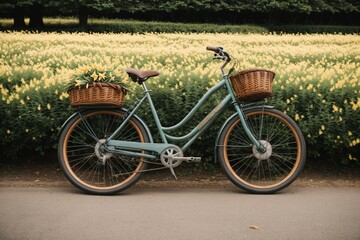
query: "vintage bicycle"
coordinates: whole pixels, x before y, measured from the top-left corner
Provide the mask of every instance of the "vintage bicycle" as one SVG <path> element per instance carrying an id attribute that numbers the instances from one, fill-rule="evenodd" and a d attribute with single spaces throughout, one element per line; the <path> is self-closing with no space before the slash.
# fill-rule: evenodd
<path id="1" fill-rule="evenodd" d="M 269 96 L 269 89 L 257 91 L 258 87 L 253 85 L 262 84 L 266 81 L 271 84 L 274 74 L 270 71 L 259 69 L 254 69 L 240 72 L 229 77 L 229 72 L 225 72 L 225 68 L 231 60 L 230 55 L 221 47 L 207 47 L 206 49 L 214 52 L 214 59 L 219 59 L 223 61 L 221 67 L 222 79 L 205 93 L 193 108 L 181 121 L 174 125 L 166 127 L 162 125 L 151 97 L 150 91 L 145 84 L 147 80 L 158 75 L 158 71 L 128 68 L 126 71 L 130 78 L 144 89 L 144 96 L 136 102 L 134 106 L 128 110 L 118 106 L 106 105 L 96 105 L 82 106 L 76 109 L 75 113 L 66 120 L 61 129 L 58 150 L 58 159 L 66 177 L 74 186 L 90 194 L 112 194 L 125 190 L 137 182 L 151 163 L 161 164 L 162 168 L 168 168 L 176 179 L 174 168 L 185 162 L 199 162 L 201 157 L 185 156 L 184 153 L 225 109 L 229 105 L 233 105 L 233 114 L 227 119 L 219 130 L 214 147 L 215 157 L 219 162 L 225 174 L 232 183 L 238 187 L 252 193 L 272 193 L 280 190 L 291 184 L 298 176 L 305 163 L 306 155 L 306 147 L 303 135 L 297 124 L 290 117 L 268 105 L 262 100 Z M 189 133 L 182 136 L 173 136 L 169 132 L 183 128 L 213 94 L 225 88 L 226 92 L 222 99 L 205 118 L 198 123 Z M 136 114 L 138 109 L 147 101 L 160 137 L 161 142 L 155 142 L 147 124 Z M 241 89 L 241 84 L 248 82 L 253 90 Z"/>

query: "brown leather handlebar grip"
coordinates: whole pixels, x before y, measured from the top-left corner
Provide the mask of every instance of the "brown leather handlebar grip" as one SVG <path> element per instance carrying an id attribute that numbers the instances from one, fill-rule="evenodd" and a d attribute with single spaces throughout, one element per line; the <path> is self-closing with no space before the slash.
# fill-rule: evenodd
<path id="1" fill-rule="evenodd" d="M 206 49 L 210 51 L 215 51 L 213 52 L 219 53 L 220 49 L 221 48 L 217 47 L 207 46 Z"/>

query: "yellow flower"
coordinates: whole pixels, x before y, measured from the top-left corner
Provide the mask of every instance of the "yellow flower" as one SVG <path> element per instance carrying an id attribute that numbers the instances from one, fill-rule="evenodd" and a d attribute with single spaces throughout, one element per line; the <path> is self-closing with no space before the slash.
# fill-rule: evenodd
<path id="1" fill-rule="evenodd" d="M 111 74 L 113 73 L 110 73 L 109 76 L 111 80 L 114 80 L 115 78 L 116 77 Z"/>
<path id="2" fill-rule="evenodd" d="M 95 71 L 94 71 L 92 75 L 91 76 L 95 82 L 97 80 L 99 76 L 97 75 Z"/>
<path id="3" fill-rule="evenodd" d="M 75 87 L 80 86 L 81 86 L 81 82 L 83 81 L 80 80 L 75 80 L 76 84 L 75 83 Z"/>
<path id="4" fill-rule="evenodd" d="M 296 114 L 295 117 L 296 122 L 297 121 L 300 120 L 299 114 Z"/>
<path id="5" fill-rule="evenodd" d="M 323 130 L 325 130 L 325 126 L 323 125 L 321 125 L 321 130 L 325 131 Z"/>
<path id="6" fill-rule="evenodd" d="M 90 71 L 91 69 L 91 67 L 89 66 L 84 66 L 82 69 L 83 73 L 86 73 Z"/>
<path id="7" fill-rule="evenodd" d="M 8 128 L 7 133 L 8 134 L 12 133 L 11 132 Z"/>
<path id="8" fill-rule="evenodd" d="M 105 79 L 106 75 L 105 73 L 99 73 L 98 77 L 100 77 L 98 79 L 100 80 Z M 94 78 L 94 80 L 95 80 L 95 79 Z"/>
<path id="9" fill-rule="evenodd" d="M 333 107 L 333 112 L 338 112 L 339 110 L 339 108 L 335 105 L 331 106 Z"/>
<path id="10" fill-rule="evenodd" d="M 50 110 L 51 106 L 49 102 L 47 105 L 47 109 Z"/>
<path id="11" fill-rule="evenodd" d="M 41 106 L 40 103 L 37 107 L 37 110 L 41 111 Z"/>
<path id="12" fill-rule="evenodd" d="M 352 136 L 353 135 L 351 131 L 348 131 L 348 136 Z"/>

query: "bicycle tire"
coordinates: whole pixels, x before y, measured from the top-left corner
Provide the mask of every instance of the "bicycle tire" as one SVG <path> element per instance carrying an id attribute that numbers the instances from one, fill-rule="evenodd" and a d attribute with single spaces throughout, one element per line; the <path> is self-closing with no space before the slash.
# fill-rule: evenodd
<path id="1" fill-rule="evenodd" d="M 265 154 L 260 154 L 252 144 L 244 131 L 238 116 L 234 115 L 224 127 L 219 139 L 218 146 L 218 155 L 220 164 L 229 180 L 236 186 L 251 193 L 273 193 L 283 189 L 291 184 L 298 176 L 306 161 L 306 144 L 302 133 L 299 127 L 290 117 L 275 109 L 264 109 L 260 107 L 245 112 L 250 129 L 257 139 L 261 140 L 264 146 L 268 148 Z"/>
<path id="2" fill-rule="evenodd" d="M 60 135 L 58 150 L 58 160 L 66 178 L 76 187 L 88 193 L 95 194 L 113 194 L 125 190 L 137 182 L 141 176 L 141 172 L 147 168 L 147 163 L 143 159 L 106 153 L 99 149 L 99 140 L 107 138 L 119 127 L 123 120 L 124 110 L 90 110 L 82 113 L 83 118 L 78 114 L 66 123 Z M 133 116 L 122 132 L 117 135 L 117 140 L 128 140 L 144 142 L 150 142 L 149 137 L 142 123 Z M 86 128 L 84 119 L 86 119 L 86 123 L 91 127 L 91 131 Z M 94 134 L 98 140 L 94 139 Z"/>

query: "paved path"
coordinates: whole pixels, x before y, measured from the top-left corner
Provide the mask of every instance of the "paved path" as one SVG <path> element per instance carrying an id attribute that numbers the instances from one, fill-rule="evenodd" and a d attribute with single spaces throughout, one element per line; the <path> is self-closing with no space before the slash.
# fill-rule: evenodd
<path id="1" fill-rule="evenodd" d="M 219 189 L 182 189 L 170 187 L 143 189 L 135 188 L 115 196 L 98 196 L 86 195 L 73 188 L 10 188 L 2 187 L 0 191 L 0 239 L 34 239 L 38 240 L 58 239 L 96 240 L 103 239 L 130 240 L 134 239 L 159 240 L 175 240 L 179 239 L 208 240 L 214 239 L 219 240 L 259 240 L 263 239 L 290 240 L 302 239 L 307 240 L 360 240 L 360 188 L 318 188 L 290 187 L 278 194 L 270 195 L 250 195 L 230 187 Z"/>

